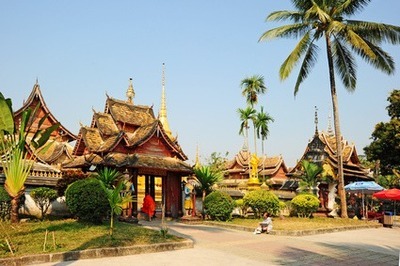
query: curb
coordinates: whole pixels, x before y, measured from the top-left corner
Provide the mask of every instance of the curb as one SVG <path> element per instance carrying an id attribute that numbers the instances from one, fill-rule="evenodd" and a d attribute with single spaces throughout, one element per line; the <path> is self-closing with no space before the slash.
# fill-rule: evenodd
<path id="1" fill-rule="evenodd" d="M 29 265 L 34 264 L 56 262 L 86 259 L 91 259 L 107 257 L 123 256 L 139 254 L 160 252 L 180 249 L 193 248 L 194 245 L 192 240 L 187 239 L 180 242 L 143 245 L 124 247 L 105 248 L 81 250 L 47 254 L 43 254 L 31 255 L 13 258 L 0 259 L 0 265 L 9 266 Z"/>
<path id="2" fill-rule="evenodd" d="M 269 235 L 288 236 L 302 236 L 320 234 L 330 233 L 337 232 L 353 230 L 373 228 L 381 228 L 384 226 L 381 224 L 377 224 L 375 225 L 350 226 L 332 228 L 320 229 L 298 230 L 274 230 L 268 234 L 271 234 Z M 254 232 L 254 228 L 249 227 L 245 226 L 234 225 L 228 224 L 224 224 L 212 222 L 207 222 L 206 224 L 237 230 L 249 232 Z"/>

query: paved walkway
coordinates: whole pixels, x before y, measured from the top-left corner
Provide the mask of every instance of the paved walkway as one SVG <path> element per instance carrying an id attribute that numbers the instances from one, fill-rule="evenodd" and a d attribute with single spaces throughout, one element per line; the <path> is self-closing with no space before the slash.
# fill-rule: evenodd
<path id="1" fill-rule="evenodd" d="M 377 265 L 393 265 L 400 266 L 399 260 L 400 246 L 400 227 L 387 228 L 364 229 L 307 236 L 282 236 L 262 234 L 258 235 L 241 231 L 204 225 L 189 225 L 173 222 L 169 222 L 169 232 L 192 239 L 195 248 L 155 253 L 97 259 L 91 259 L 56 263 L 39 264 L 43 266 L 56 265 L 72 265 L 76 266 L 87 265 L 139 265 L 143 266 L 150 265 L 172 265 L 176 266 L 199 265 L 205 266 L 222 265 L 249 265 L 253 266 L 262 265 Z M 159 228 L 158 222 L 140 222 L 145 226 Z"/>

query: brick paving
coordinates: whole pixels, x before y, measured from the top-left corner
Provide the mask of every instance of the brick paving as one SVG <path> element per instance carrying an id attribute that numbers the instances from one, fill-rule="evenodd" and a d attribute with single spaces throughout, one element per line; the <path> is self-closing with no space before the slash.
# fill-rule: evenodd
<path id="1" fill-rule="evenodd" d="M 172 265 L 176 266 L 185 265 L 204 265 L 208 266 L 219 265 L 304 265 L 394 265 L 399 266 L 400 240 L 400 227 L 363 229 L 304 236 L 292 236 L 270 235 L 265 234 L 255 235 L 250 232 L 236 230 L 205 225 L 192 225 L 170 222 L 168 225 L 170 233 L 176 234 L 191 239 L 194 243 L 194 249 L 185 249 L 155 253 L 96 259 L 91 259 L 53 263 L 41 264 L 42 266 L 55 265 L 131 265 L 135 264 L 144 265 Z M 144 222 L 141 224 L 154 228 L 159 228 L 159 224 L 156 220 L 151 222 Z"/>

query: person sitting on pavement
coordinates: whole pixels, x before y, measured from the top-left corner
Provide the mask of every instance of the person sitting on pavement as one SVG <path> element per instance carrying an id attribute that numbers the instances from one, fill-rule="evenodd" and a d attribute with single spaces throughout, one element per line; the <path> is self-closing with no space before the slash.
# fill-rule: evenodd
<path id="1" fill-rule="evenodd" d="M 269 213 L 264 213 L 263 218 L 264 216 L 264 220 L 258 224 L 260 225 L 255 229 L 254 234 L 260 234 L 264 232 L 266 232 L 268 235 L 272 230 L 272 218 L 271 218 Z"/>

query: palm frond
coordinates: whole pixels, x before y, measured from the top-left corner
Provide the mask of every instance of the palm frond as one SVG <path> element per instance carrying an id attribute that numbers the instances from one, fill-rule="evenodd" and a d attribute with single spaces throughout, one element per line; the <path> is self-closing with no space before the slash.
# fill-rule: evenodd
<path id="1" fill-rule="evenodd" d="M 331 21 L 332 20 L 330 15 L 324 10 L 320 7 L 325 7 L 325 5 L 319 5 L 314 1 L 310 1 L 313 3 L 312 7 L 307 10 L 304 15 L 304 17 L 306 20 L 313 21 L 318 21 L 321 23 L 325 24 Z"/>
<path id="2" fill-rule="evenodd" d="M 289 20 L 295 22 L 295 23 L 303 21 L 304 14 L 301 12 L 296 11 L 292 11 L 282 10 L 284 11 L 279 11 L 273 12 L 267 16 L 266 21 L 276 21 Z"/>
<path id="3" fill-rule="evenodd" d="M 355 32 L 356 32 L 365 39 L 376 44 L 383 42 L 387 42 L 391 44 L 396 45 L 400 43 L 400 27 L 392 25 L 381 23 L 353 20 L 347 20 L 346 22 L 348 26 Z"/>
<path id="4" fill-rule="evenodd" d="M 299 41 L 294 49 L 283 63 L 280 68 L 279 72 L 281 80 L 285 79 L 289 76 L 291 72 L 298 62 L 299 58 L 306 52 L 309 47 L 311 40 L 309 31 L 308 33 L 304 35 L 302 39 Z"/>
<path id="5" fill-rule="evenodd" d="M 355 90 L 357 78 L 356 80 L 356 64 L 354 58 L 349 50 L 345 45 L 341 43 L 339 39 L 334 38 L 332 42 L 332 46 L 335 68 L 341 79 L 346 88 L 351 91 Z"/>
<path id="6" fill-rule="evenodd" d="M 298 92 L 299 88 L 301 84 L 308 76 L 311 70 L 314 66 L 317 60 L 317 58 L 318 46 L 311 42 L 308 46 L 308 48 L 306 52 L 301 66 L 299 72 L 296 82 L 294 90 L 294 95 L 296 96 Z"/>
<path id="7" fill-rule="evenodd" d="M 363 10 L 371 1 L 372 0 L 344 0 L 340 5 L 336 5 L 336 13 L 342 15 L 349 16 L 353 15 L 358 12 Z"/>
<path id="8" fill-rule="evenodd" d="M 293 24 L 281 26 L 267 31 L 263 33 L 259 39 L 259 42 L 264 41 L 271 40 L 277 38 L 298 38 L 302 36 L 306 33 L 311 29 L 312 29 L 312 25 L 301 23 L 296 23 L 298 24 Z"/>

